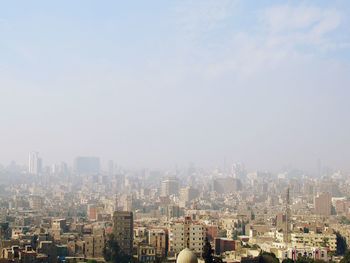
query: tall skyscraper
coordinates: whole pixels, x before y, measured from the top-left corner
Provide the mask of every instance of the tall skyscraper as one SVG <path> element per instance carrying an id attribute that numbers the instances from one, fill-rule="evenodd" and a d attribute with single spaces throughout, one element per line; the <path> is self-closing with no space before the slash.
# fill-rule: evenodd
<path id="1" fill-rule="evenodd" d="M 109 160 L 108 163 L 108 175 L 114 175 L 115 169 L 114 168 L 114 164 L 113 160 Z"/>
<path id="2" fill-rule="evenodd" d="M 163 181 L 162 180 L 161 187 L 161 196 L 178 195 L 179 191 L 179 182 L 177 178 L 175 177 L 171 177 L 167 179 Z"/>
<path id="3" fill-rule="evenodd" d="M 133 214 L 132 212 L 124 211 L 115 211 L 113 215 L 113 233 L 118 244 L 121 250 L 122 251 L 127 255 L 132 255 L 133 243 Z"/>
<path id="4" fill-rule="evenodd" d="M 314 198 L 314 210 L 315 214 L 320 215 L 326 216 L 330 216 L 331 215 L 332 203 L 332 197 L 330 193 L 324 193 L 320 194 Z"/>
<path id="5" fill-rule="evenodd" d="M 29 153 L 29 157 L 28 170 L 29 174 L 35 175 L 39 175 L 42 171 L 42 160 L 43 159 L 39 158 L 39 153 L 37 152 L 31 152 Z"/>
<path id="6" fill-rule="evenodd" d="M 99 174 L 100 170 L 100 159 L 97 157 L 77 157 L 75 160 L 74 165 L 74 169 L 77 174 L 81 174 L 92 175 Z"/>

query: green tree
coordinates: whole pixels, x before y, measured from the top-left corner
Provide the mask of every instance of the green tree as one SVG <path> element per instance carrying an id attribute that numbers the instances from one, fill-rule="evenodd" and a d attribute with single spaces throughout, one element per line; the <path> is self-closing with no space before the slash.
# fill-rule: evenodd
<path id="1" fill-rule="evenodd" d="M 305 233 L 309 233 L 309 228 L 305 227 L 303 229 L 304 234 Z"/>
<path id="2" fill-rule="evenodd" d="M 223 262 L 222 258 L 217 256 L 213 256 L 213 263 L 223 263 Z"/>
<path id="3" fill-rule="evenodd" d="M 38 242 L 38 235 L 36 234 L 34 234 L 31 239 L 31 245 L 34 250 L 36 250 Z"/>
<path id="4" fill-rule="evenodd" d="M 281 262 L 284 263 L 294 263 L 294 261 L 292 259 L 288 258 L 286 259 L 285 259 Z"/>
<path id="5" fill-rule="evenodd" d="M 343 258 L 340 262 L 341 263 L 349 263 L 350 261 L 350 251 L 348 250 L 345 254 Z"/>
<path id="6" fill-rule="evenodd" d="M 268 263 L 279 263 L 279 258 L 278 260 L 274 253 L 270 252 L 267 252 L 263 251 L 262 253 L 261 251 L 259 258 L 259 262 Z"/>
<path id="7" fill-rule="evenodd" d="M 87 259 L 87 263 L 97 263 L 97 261 L 93 259 L 89 259 L 88 261 Z"/>
<path id="8" fill-rule="evenodd" d="M 132 262 L 132 260 L 131 256 L 124 254 L 121 250 L 115 238 L 114 234 L 109 234 L 111 235 L 108 235 L 107 241 L 104 248 L 103 252 L 104 258 L 107 262 L 116 263 L 128 263 Z"/>
<path id="9" fill-rule="evenodd" d="M 350 220 L 347 218 L 348 217 L 342 216 L 340 220 L 340 223 L 343 224 L 349 225 L 350 224 Z"/>
<path id="10" fill-rule="evenodd" d="M 213 263 L 213 251 L 210 243 L 207 237 L 205 239 L 205 243 L 203 247 L 203 251 L 202 256 L 205 262 L 206 263 Z"/>
<path id="11" fill-rule="evenodd" d="M 166 257 L 156 257 L 155 262 L 156 263 L 164 263 L 166 261 Z"/>
<path id="12" fill-rule="evenodd" d="M 299 263 L 314 263 L 314 260 L 312 258 L 304 257 L 299 257 L 296 262 Z"/>
<path id="13" fill-rule="evenodd" d="M 336 234 L 337 248 L 336 253 L 337 251 L 337 255 L 344 255 L 347 249 L 347 243 L 345 238 L 338 232 L 334 233 Z"/>

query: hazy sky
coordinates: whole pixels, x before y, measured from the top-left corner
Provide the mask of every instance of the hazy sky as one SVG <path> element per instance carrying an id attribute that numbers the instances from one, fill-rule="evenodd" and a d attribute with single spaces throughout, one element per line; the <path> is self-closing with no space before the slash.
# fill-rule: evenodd
<path id="1" fill-rule="evenodd" d="M 250 168 L 277 169 L 286 164 L 315 171 L 318 157 L 325 164 L 350 171 L 350 1 L 227 1 L 223 0 L 169 1 L 85 1 L 2 1 L 0 12 L 0 162 L 7 163 L 13 159 L 26 164 L 29 150 L 39 151 L 46 164 L 63 160 L 71 161 L 76 155 L 94 155 L 131 167 L 162 167 L 187 164 L 191 161 L 200 166 L 221 165 L 223 160 L 243 162 Z"/>

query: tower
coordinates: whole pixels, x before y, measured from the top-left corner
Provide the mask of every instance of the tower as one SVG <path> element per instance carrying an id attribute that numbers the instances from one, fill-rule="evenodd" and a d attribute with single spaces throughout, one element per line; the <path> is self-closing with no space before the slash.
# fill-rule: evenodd
<path id="1" fill-rule="evenodd" d="M 42 167 L 42 160 L 43 159 L 39 158 L 39 153 L 37 152 L 31 152 L 29 153 L 29 157 L 28 170 L 29 174 L 34 175 L 38 175 L 41 173 Z"/>
<path id="2" fill-rule="evenodd" d="M 289 243 L 290 221 L 290 190 L 288 186 L 286 193 L 286 206 L 285 210 L 286 216 L 285 224 L 286 222 L 285 230 L 285 234 L 284 241 L 287 243 Z"/>

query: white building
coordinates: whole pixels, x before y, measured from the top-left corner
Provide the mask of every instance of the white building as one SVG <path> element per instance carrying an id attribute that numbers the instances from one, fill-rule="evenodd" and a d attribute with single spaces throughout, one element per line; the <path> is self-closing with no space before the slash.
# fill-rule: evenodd
<path id="1" fill-rule="evenodd" d="M 40 174 L 42 170 L 42 160 L 43 159 L 39 158 L 39 153 L 37 152 L 31 152 L 29 153 L 29 157 L 28 170 L 29 174 L 36 175 Z"/>

